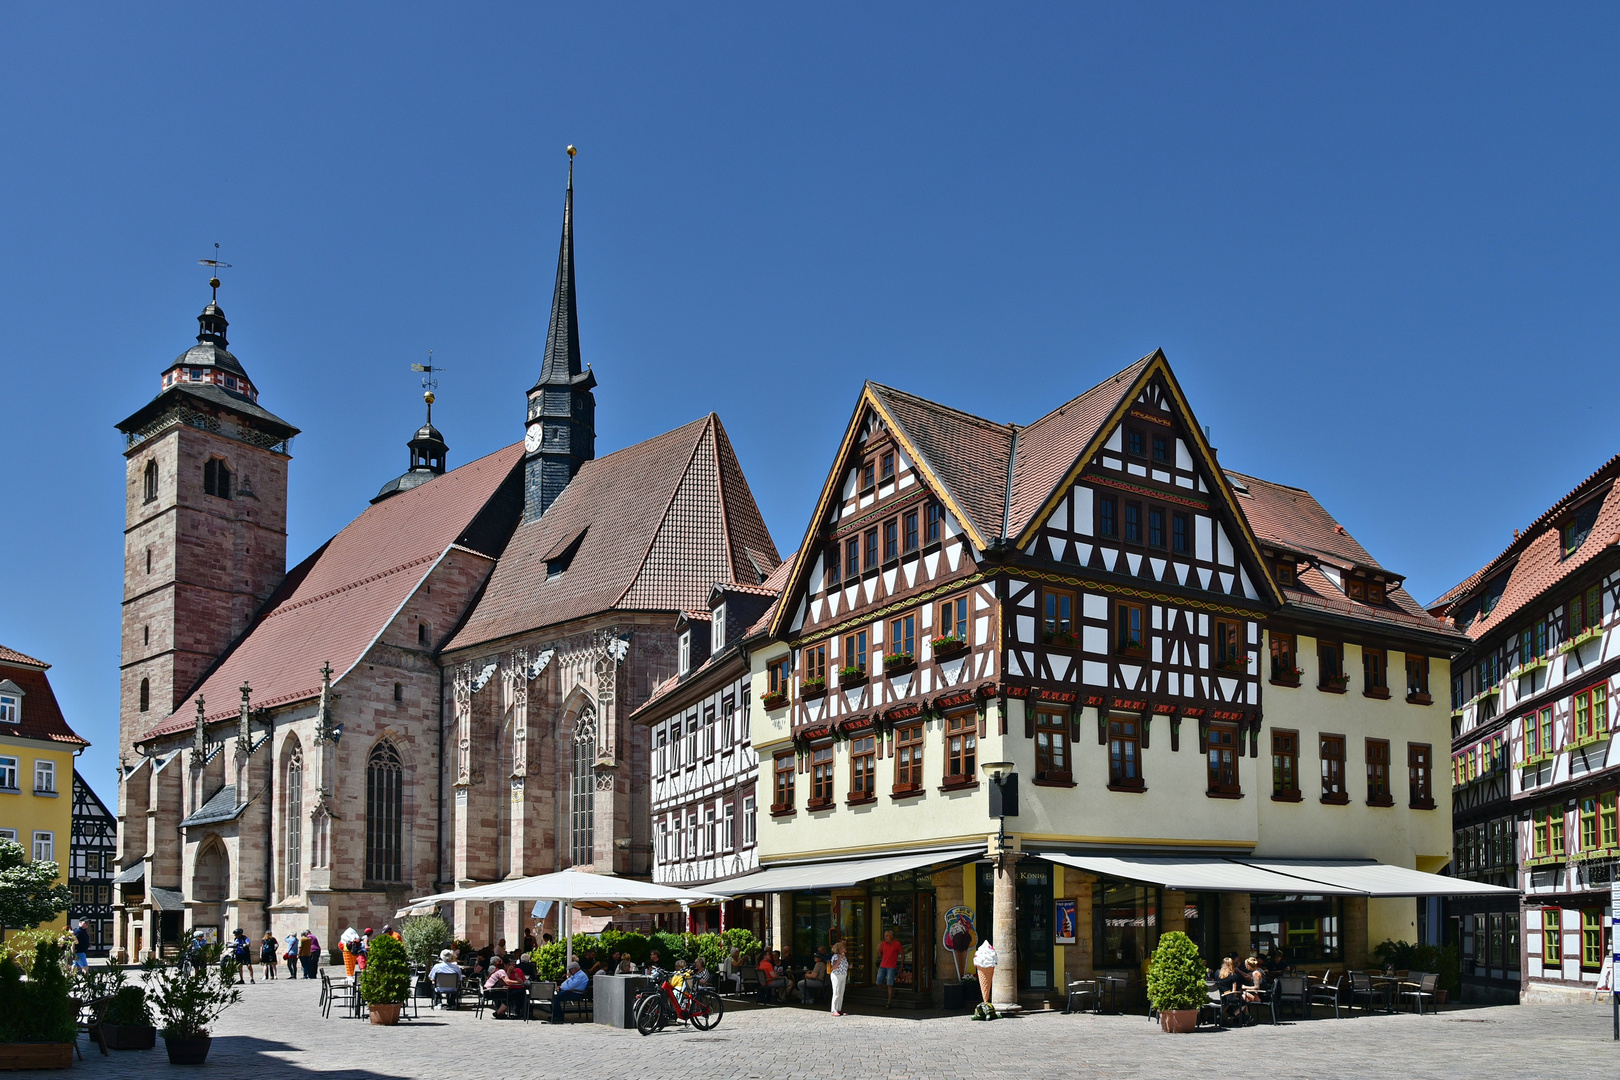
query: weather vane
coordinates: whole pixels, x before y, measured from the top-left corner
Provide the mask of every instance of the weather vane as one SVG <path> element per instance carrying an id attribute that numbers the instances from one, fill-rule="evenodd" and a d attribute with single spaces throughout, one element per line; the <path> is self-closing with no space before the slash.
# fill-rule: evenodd
<path id="1" fill-rule="evenodd" d="M 217 275 L 218 270 L 229 268 L 233 265 L 219 260 L 220 246 L 216 241 L 214 245 L 214 258 L 198 260 L 198 264 L 210 267 L 213 272 L 209 281 L 210 286 L 213 291 L 213 302 L 217 303 L 217 291 L 221 283 Z"/>
<path id="2" fill-rule="evenodd" d="M 433 352 L 430 348 L 428 355 L 428 362 L 424 364 L 414 363 L 410 366 L 412 371 L 423 373 L 421 384 L 424 389 L 423 398 L 428 407 L 428 422 L 431 423 L 431 406 L 436 398 L 435 392 L 437 387 L 436 372 L 443 370 L 442 365 L 433 365 L 432 360 Z"/>

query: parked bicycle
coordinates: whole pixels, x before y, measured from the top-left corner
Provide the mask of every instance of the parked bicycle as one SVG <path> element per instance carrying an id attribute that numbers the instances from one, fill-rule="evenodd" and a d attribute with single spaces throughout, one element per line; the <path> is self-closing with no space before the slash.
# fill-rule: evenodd
<path id="1" fill-rule="evenodd" d="M 720 1022 L 725 1006 L 719 994 L 710 988 L 694 985 L 689 972 L 667 972 L 655 968 L 650 972 L 651 984 L 640 993 L 633 1005 L 637 1029 L 643 1037 L 672 1023 L 690 1024 L 699 1031 L 710 1030 Z"/>

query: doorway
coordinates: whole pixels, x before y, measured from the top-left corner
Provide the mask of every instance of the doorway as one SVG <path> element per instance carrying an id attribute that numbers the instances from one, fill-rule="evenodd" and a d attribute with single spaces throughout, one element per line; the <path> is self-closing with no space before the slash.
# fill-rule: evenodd
<path id="1" fill-rule="evenodd" d="M 1020 865 L 1016 871 L 1017 946 L 1019 963 L 1019 990 L 1043 992 L 1053 988 L 1053 933 L 1054 905 L 1052 869 L 1049 865 L 1041 863 L 1033 865 Z"/>

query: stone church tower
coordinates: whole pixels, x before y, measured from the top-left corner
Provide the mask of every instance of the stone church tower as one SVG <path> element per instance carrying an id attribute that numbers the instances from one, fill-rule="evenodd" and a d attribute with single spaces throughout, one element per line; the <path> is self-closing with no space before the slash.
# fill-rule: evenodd
<path id="1" fill-rule="evenodd" d="M 285 576 L 289 441 L 299 430 L 258 405 L 258 392 L 239 360 L 228 349 L 226 317 L 217 304 L 218 278 L 211 280 L 215 296 L 199 315 L 198 341 L 163 370 L 159 394 L 116 427 L 126 435 L 126 513 L 121 661 L 120 754 L 127 756 L 135 742 L 172 713 L 240 634 Z"/>

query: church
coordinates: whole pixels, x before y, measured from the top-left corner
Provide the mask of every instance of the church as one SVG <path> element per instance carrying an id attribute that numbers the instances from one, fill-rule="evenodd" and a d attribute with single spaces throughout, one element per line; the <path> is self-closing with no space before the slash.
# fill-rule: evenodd
<path id="1" fill-rule="evenodd" d="M 229 350 L 228 323 L 215 295 L 199 317 L 198 341 L 162 370 L 160 393 L 117 425 L 127 439 L 115 944 L 136 961 L 199 929 L 210 935 L 312 932 L 329 947 L 346 926 L 382 926 L 414 896 L 572 867 L 646 877 L 652 872 L 648 730 L 628 718 L 675 670 L 681 613 L 705 608 L 716 582 L 759 587 L 782 562 L 718 416 L 710 414 L 634 445 L 596 456 L 594 374 L 581 360 L 574 266 L 571 160 L 554 294 L 538 381 L 528 392 L 523 440 L 453 470 L 431 414 L 409 442 L 409 465 L 344 529 L 288 571 L 286 533 L 290 444 L 299 429 L 267 409 L 243 363 Z M 455 933 L 478 944 L 521 937 L 520 905 L 456 904 Z"/>

